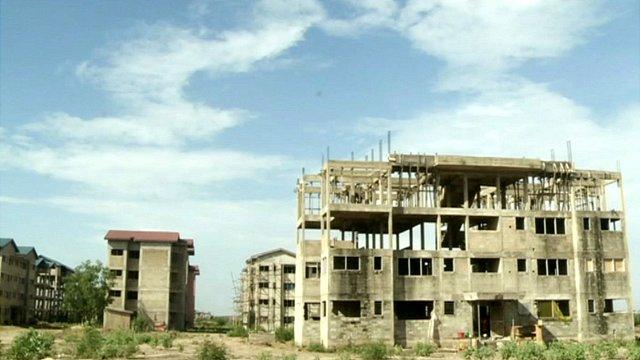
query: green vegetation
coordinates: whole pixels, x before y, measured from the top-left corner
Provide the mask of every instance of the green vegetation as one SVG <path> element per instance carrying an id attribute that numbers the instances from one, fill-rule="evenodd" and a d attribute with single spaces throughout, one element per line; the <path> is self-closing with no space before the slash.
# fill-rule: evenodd
<path id="1" fill-rule="evenodd" d="M 65 280 L 64 287 L 65 294 L 62 307 L 68 314 L 69 321 L 78 322 L 93 324 L 101 323 L 105 307 L 110 303 L 109 293 L 110 281 L 109 269 L 101 264 L 100 260 L 93 263 L 90 261 L 86 261 L 76 267 L 74 274 L 69 275 Z"/>
<path id="2" fill-rule="evenodd" d="M 416 344 L 415 345 L 413 349 L 415 354 L 414 355 L 427 357 L 431 355 L 436 351 L 437 347 L 432 343 L 426 343 L 420 342 Z"/>
<path id="3" fill-rule="evenodd" d="M 213 317 L 206 319 L 196 319 L 193 330 L 198 332 L 217 333 L 226 333 L 233 328 L 226 317 Z"/>
<path id="4" fill-rule="evenodd" d="M 21 334 L 15 338 L 7 353 L 5 354 L 8 359 L 15 360 L 40 360 L 53 354 L 52 348 L 54 341 L 53 335 L 42 333 L 32 329 L 31 329 L 26 332 Z"/>
<path id="5" fill-rule="evenodd" d="M 119 330 L 107 333 L 103 335 L 98 329 L 88 326 L 79 331 L 70 331 L 64 338 L 68 349 L 76 358 L 93 359 L 129 358 L 138 352 L 139 345 L 143 344 L 147 344 L 154 348 L 160 345 L 165 348 L 169 348 L 173 347 L 173 341 L 177 337 L 177 333 L 173 332 L 163 333 L 137 333 L 131 330 Z"/>
<path id="6" fill-rule="evenodd" d="M 207 340 L 198 348 L 197 355 L 197 360 L 227 360 L 228 356 L 226 348 L 223 344 L 218 344 Z"/>
<path id="7" fill-rule="evenodd" d="M 138 312 L 136 316 L 133 320 L 131 324 L 131 328 L 136 332 L 148 332 L 154 330 L 154 324 L 150 317 L 146 313 L 142 312 Z"/>
<path id="8" fill-rule="evenodd" d="M 232 329 L 227 332 L 227 335 L 230 337 L 248 337 L 248 332 L 244 327 L 240 326 L 234 326 Z"/>
<path id="9" fill-rule="evenodd" d="M 273 358 L 271 352 L 270 352 L 264 351 L 266 352 L 262 352 L 257 356 L 257 360 L 272 360 Z"/>
<path id="10" fill-rule="evenodd" d="M 287 342 L 293 340 L 294 334 L 293 328 L 289 327 L 278 327 L 275 331 L 275 339 L 280 342 Z"/>
<path id="11" fill-rule="evenodd" d="M 464 359 L 473 359 L 478 360 L 491 359 L 495 356 L 495 351 L 493 348 L 486 346 L 481 346 L 477 348 L 467 348 L 463 353 Z"/>
<path id="12" fill-rule="evenodd" d="M 329 350 L 324 347 L 321 343 L 310 343 L 310 344 L 306 346 L 307 351 L 312 352 L 320 352 L 318 353 L 330 352 Z"/>
<path id="13" fill-rule="evenodd" d="M 372 343 L 363 345 L 358 348 L 358 352 L 362 360 L 385 360 L 389 358 L 389 349 L 385 344 L 381 343 Z"/>

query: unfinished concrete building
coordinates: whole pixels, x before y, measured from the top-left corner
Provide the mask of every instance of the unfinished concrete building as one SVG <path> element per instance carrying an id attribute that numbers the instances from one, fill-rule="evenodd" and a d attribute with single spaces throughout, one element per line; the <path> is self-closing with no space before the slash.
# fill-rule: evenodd
<path id="1" fill-rule="evenodd" d="M 263 329 L 267 331 L 273 331 L 279 327 L 288 326 L 293 326 L 295 309 L 295 254 L 290 251 L 280 248 L 251 256 L 247 261 L 241 277 L 242 285 L 242 325 L 250 329 Z"/>
<path id="2" fill-rule="evenodd" d="M 73 269 L 57 261 L 39 254 L 35 262 L 35 270 L 36 274 L 34 298 L 34 315 L 36 319 L 49 322 L 66 320 L 66 314 L 62 308 L 62 303 L 64 296 L 64 279 L 75 271 Z"/>
<path id="3" fill-rule="evenodd" d="M 113 277 L 113 285 L 110 291 L 112 302 L 105 311 L 104 327 L 109 329 L 130 327 L 132 319 L 136 316 L 148 317 L 157 329 L 169 329 L 182 330 L 193 325 L 195 277 L 200 272 L 196 267 L 190 267 L 189 256 L 194 254 L 194 243 L 192 239 L 181 239 L 178 232 L 109 230 L 105 237 L 108 242 L 108 266 Z"/>
<path id="4" fill-rule="evenodd" d="M 491 339 L 513 336 L 530 336 L 535 324 L 540 324 L 545 339 L 571 339 L 587 341 L 605 337 L 633 338 L 632 302 L 622 180 L 619 172 L 575 169 L 572 162 L 514 158 L 391 154 L 386 161 L 326 161 L 318 175 L 304 175 L 298 183 L 295 337 L 296 344 L 322 343 L 326 348 L 375 341 L 410 347 L 417 342 L 432 341 L 446 347 L 457 347 L 457 339 L 465 334 Z"/>
<path id="5" fill-rule="evenodd" d="M 35 260 L 38 255 L 33 247 L 25 246 L 18 246 L 13 239 L 7 238 L 0 238 L 0 324 L 14 324 L 19 325 L 31 323 L 34 319 L 34 306 Z"/>

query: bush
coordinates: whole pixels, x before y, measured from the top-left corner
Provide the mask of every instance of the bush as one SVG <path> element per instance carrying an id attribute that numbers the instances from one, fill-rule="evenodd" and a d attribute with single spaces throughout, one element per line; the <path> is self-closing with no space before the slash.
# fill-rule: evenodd
<path id="1" fill-rule="evenodd" d="M 80 338 L 77 341 L 75 348 L 75 353 L 76 357 L 81 358 L 97 358 L 100 350 L 103 345 L 104 339 L 98 330 L 92 327 L 85 327 Z"/>
<path id="2" fill-rule="evenodd" d="M 273 358 L 271 353 L 266 351 L 261 353 L 260 353 L 257 358 L 259 360 L 272 360 Z"/>
<path id="3" fill-rule="evenodd" d="M 136 353 L 138 349 L 138 345 L 135 334 L 131 331 L 123 330 L 119 330 L 108 334 L 105 338 L 103 345 L 99 352 L 99 358 L 103 359 L 120 358 L 129 358 Z"/>
<path id="4" fill-rule="evenodd" d="M 226 333 L 230 337 L 248 337 L 248 332 L 244 327 L 240 326 L 236 326 Z"/>
<path id="5" fill-rule="evenodd" d="M 173 341 L 177 336 L 178 335 L 174 332 L 170 332 L 168 333 L 164 333 L 159 335 L 159 340 L 161 345 L 166 349 L 171 348 L 173 345 Z"/>
<path id="6" fill-rule="evenodd" d="M 630 360 L 640 360 L 640 343 L 637 342 L 639 341 L 628 342 L 630 343 L 627 346 L 627 358 Z"/>
<path id="7" fill-rule="evenodd" d="M 211 342 L 207 340 L 198 348 L 197 357 L 198 360 L 227 360 L 228 358 L 227 352 L 225 346 L 222 344 L 218 344 Z"/>
<path id="8" fill-rule="evenodd" d="M 46 357 L 52 355 L 52 348 L 54 341 L 54 337 L 51 335 L 38 332 L 32 329 L 16 337 L 7 353 L 8 358 L 14 360 L 38 360 Z"/>
<path id="9" fill-rule="evenodd" d="M 275 339 L 280 342 L 287 342 L 292 340 L 294 336 L 294 332 L 292 328 L 290 327 L 278 327 L 275 331 Z"/>
<path id="10" fill-rule="evenodd" d="M 432 343 L 428 343 L 418 342 L 420 343 L 416 343 L 413 350 L 414 350 L 415 355 L 427 357 L 433 354 L 436 350 L 436 346 Z"/>
<path id="11" fill-rule="evenodd" d="M 136 332 L 149 332 L 154 330 L 154 324 L 153 322 L 146 314 L 142 313 L 138 313 L 131 323 L 131 328 Z"/>
<path id="12" fill-rule="evenodd" d="M 591 346 L 589 350 L 589 358 L 594 360 L 615 359 L 618 354 L 618 345 L 612 342 L 606 341 L 601 341 Z"/>
<path id="13" fill-rule="evenodd" d="M 517 346 L 516 350 L 515 359 L 520 360 L 537 360 L 543 358 L 545 351 L 546 350 L 544 346 L 537 343 L 533 341 L 527 341 Z"/>
<path id="14" fill-rule="evenodd" d="M 545 357 L 549 360 L 587 360 L 587 353 L 585 344 L 566 342 L 552 342 L 545 353 Z"/>
<path id="15" fill-rule="evenodd" d="M 465 359 L 476 359 L 478 360 L 491 359 L 495 356 L 495 351 L 493 348 L 486 346 L 481 346 L 477 348 L 467 348 L 463 354 Z"/>
<path id="16" fill-rule="evenodd" d="M 366 344 L 361 346 L 359 350 L 359 354 L 362 360 L 383 360 L 388 359 L 388 355 L 389 351 L 386 345 L 382 343 L 374 343 L 370 344 Z"/>

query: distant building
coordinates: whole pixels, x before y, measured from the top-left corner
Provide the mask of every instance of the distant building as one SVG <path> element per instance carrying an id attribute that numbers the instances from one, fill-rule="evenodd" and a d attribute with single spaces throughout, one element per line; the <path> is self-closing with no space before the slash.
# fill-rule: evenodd
<path id="1" fill-rule="evenodd" d="M 194 305 L 195 276 L 199 274 L 197 267 L 190 267 L 189 256 L 194 254 L 194 243 L 192 239 L 181 239 L 178 232 L 110 230 L 104 237 L 108 242 L 108 267 L 115 280 L 109 294 L 113 300 L 105 311 L 104 327 L 108 329 L 119 328 L 129 328 L 133 317 L 137 315 L 145 316 L 152 320 L 157 328 L 182 330 L 193 325 Z"/>
<path id="2" fill-rule="evenodd" d="M 36 280 L 35 285 L 35 297 L 34 304 L 35 308 L 34 315 L 36 319 L 44 321 L 57 321 L 64 320 L 66 316 L 65 312 L 61 309 L 64 293 L 63 285 L 66 277 L 74 272 L 73 269 L 57 261 L 41 255 L 35 261 Z"/>
<path id="3" fill-rule="evenodd" d="M 26 324 L 33 321 L 34 298 L 35 269 L 34 265 L 37 255 L 36 251 L 33 247 L 17 246 L 14 240 L 9 238 L 0 238 L 0 324 Z"/>
<path id="4" fill-rule="evenodd" d="M 272 331 L 281 326 L 293 326 L 295 307 L 294 303 L 295 291 L 295 253 L 284 249 L 276 249 L 251 256 L 246 262 L 246 266 L 242 275 L 242 318 L 243 326 L 253 329 L 263 328 L 268 331 Z"/>

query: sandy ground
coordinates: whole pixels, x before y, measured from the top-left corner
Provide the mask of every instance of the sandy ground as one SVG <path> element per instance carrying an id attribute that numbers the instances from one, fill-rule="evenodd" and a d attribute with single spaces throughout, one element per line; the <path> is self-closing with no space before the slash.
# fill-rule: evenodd
<path id="1" fill-rule="evenodd" d="M 241 338 L 230 338 L 225 335 L 181 332 L 175 340 L 171 349 L 165 349 L 161 346 L 154 348 L 148 345 L 144 344 L 139 347 L 139 351 L 134 358 L 139 359 L 165 359 L 178 360 L 197 359 L 196 353 L 198 346 L 207 340 L 224 343 L 231 359 L 256 359 L 263 353 L 270 353 L 273 360 L 277 360 L 286 355 L 295 355 L 296 360 L 338 359 L 340 354 L 332 353 L 315 353 L 296 348 L 292 343 L 281 343 L 269 341 L 264 336 L 247 339 Z M 0 326 L 0 342 L 6 349 L 16 336 L 27 329 L 18 327 Z M 44 330 L 38 329 L 38 331 L 48 332 L 54 335 L 56 339 L 55 348 L 58 355 L 53 358 L 70 358 L 61 354 L 69 352 L 65 349 L 64 334 L 63 330 Z M 458 355 L 449 353 L 436 353 L 430 358 L 437 359 L 462 359 Z M 352 356 L 353 360 L 357 360 L 357 356 Z M 409 354 L 408 358 L 413 358 Z"/>

